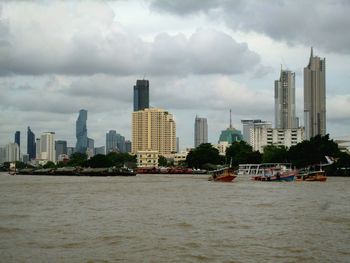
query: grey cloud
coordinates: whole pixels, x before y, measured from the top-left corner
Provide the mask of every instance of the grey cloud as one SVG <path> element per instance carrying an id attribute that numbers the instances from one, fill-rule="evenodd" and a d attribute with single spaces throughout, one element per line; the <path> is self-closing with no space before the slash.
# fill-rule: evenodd
<path id="1" fill-rule="evenodd" d="M 84 4 L 80 3 L 74 6 L 78 11 L 82 9 L 87 13 L 81 18 L 75 18 L 66 4 L 62 2 L 46 5 L 33 2 L 6 3 L 2 16 L 2 20 L 8 20 L 9 24 L 1 23 L 13 34 L 4 34 L 1 40 L 12 44 L 0 47 L 0 74 L 35 75 L 55 74 L 74 75 L 91 75 L 101 73 L 122 76 L 149 73 L 155 75 L 179 74 L 183 75 L 194 74 L 240 74 L 261 64 L 259 55 L 248 48 L 247 44 L 236 42 L 230 35 L 214 30 L 198 30 L 188 37 L 181 34 L 171 35 L 164 33 L 158 34 L 152 42 L 144 41 L 123 31 L 120 25 L 113 22 L 114 16 L 109 7 L 101 3 Z M 98 11 L 108 17 L 102 19 L 100 14 L 93 9 L 98 5 Z M 19 15 L 28 9 L 27 16 L 23 17 Z M 91 20 L 83 17 L 88 15 L 92 15 Z M 54 17 L 49 17 L 52 12 Z"/>
<path id="2" fill-rule="evenodd" d="M 257 1 L 235 1 L 223 0 L 209 1 L 212 3 L 202 5 L 202 1 L 191 1 L 187 4 L 182 3 L 188 1 L 177 1 L 151 0 L 151 7 L 159 11 L 165 11 L 179 15 L 188 14 L 194 14 L 200 12 L 206 13 L 214 19 L 221 19 L 230 27 L 235 30 L 252 31 L 266 35 L 278 41 L 283 41 L 290 45 L 299 44 L 321 48 L 326 51 L 341 53 L 350 53 L 350 34 L 348 34 L 348 30 L 350 23 L 350 2 L 343 0 L 333 1 L 329 0 L 315 1 L 306 1 L 302 0 L 292 1 L 287 0 Z"/>

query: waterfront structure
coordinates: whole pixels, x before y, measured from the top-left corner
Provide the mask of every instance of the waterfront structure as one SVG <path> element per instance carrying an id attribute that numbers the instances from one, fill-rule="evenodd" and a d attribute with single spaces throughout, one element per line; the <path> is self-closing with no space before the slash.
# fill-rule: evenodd
<path id="1" fill-rule="evenodd" d="M 171 113 L 162 109 L 155 108 L 151 108 L 138 111 L 132 113 L 132 153 L 135 154 L 140 151 L 158 151 L 159 154 L 166 157 L 171 155 L 176 152 L 176 124 Z"/>
<path id="2" fill-rule="evenodd" d="M 16 143 L 10 143 L 5 146 L 6 163 L 7 162 L 11 162 L 20 161 L 20 154 L 19 145 Z"/>
<path id="3" fill-rule="evenodd" d="M 278 80 L 275 80 L 275 128 L 284 129 L 297 128 L 297 120 L 295 114 L 295 73 L 291 71 L 287 70 L 282 70 L 281 68 L 280 77 Z"/>
<path id="4" fill-rule="evenodd" d="M 56 160 L 58 160 L 58 156 L 61 155 L 67 155 L 67 141 L 62 140 L 58 140 L 55 142 L 56 156 Z"/>
<path id="5" fill-rule="evenodd" d="M 142 79 L 144 80 L 137 80 L 136 84 L 134 87 L 134 111 L 145 110 L 143 109 L 149 108 L 149 80 L 148 80 Z"/>
<path id="6" fill-rule="evenodd" d="M 56 162 L 55 140 L 55 133 L 53 132 L 46 132 L 42 134 L 40 138 L 40 154 L 38 159 L 47 161 Z"/>
<path id="7" fill-rule="evenodd" d="M 309 63 L 304 69 L 304 114 L 305 136 L 308 141 L 313 136 L 319 135 L 323 136 L 326 135 L 326 78 L 325 70 L 326 72 L 325 58 L 321 59 L 321 58 L 313 55 L 313 48 L 311 48 L 311 52 L 310 56 Z"/>
<path id="8" fill-rule="evenodd" d="M 75 150 L 76 152 L 85 153 L 87 153 L 86 152 L 88 148 L 87 126 L 87 111 L 83 109 L 79 111 L 79 115 L 77 120 L 76 123 L 76 136 L 77 140 Z"/>
<path id="9" fill-rule="evenodd" d="M 106 151 L 105 150 L 105 146 L 100 146 L 102 147 L 95 147 L 94 152 L 95 155 L 102 154 L 100 155 L 105 155 Z"/>
<path id="10" fill-rule="evenodd" d="M 256 120 L 241 120 L 241 122 L 243 126 L 243 140 L 248 143 L 248 144 L 253 145 L 253 141 L 254 137 L 253 134 L 254 128 L 259 127 L 272 128 L 272 123 L 267 121 L 263 121 L 259 119 L 254 119 Z"/>
<path id="11" fill-rule="evenodd" d="M 29 126 L 27 129 L 27 153 L 29 156 L 29 160 L 32 160 L 36 158 L 36 150 L 35 135 L 31 130 Z"/>
<path id="12" fill-rule="evenodd" d="M 17 145 L 19 146 L 20 149 L 20 131 L 16 131 L 15 134 L 15 138 L 14 142 L 18 144 Z"/>
<path id="13" fill-rule="evenodd" d="M 131 153 L 132 149 L 132 142 L 130 140 L 126 140 L 125 143 L 125 152 L 127 153 Z"/>
<path id="14" fill-rule="evenodd" d="M 159 151 L 147 150 L 145 151 L 138 151 L 136 155 L 137 155 L 137 167 L 158 167 Z"/>
<path id="15" fill-rule="evenodd" d="M 208 141 L 208 132 L 207 119 L 205 118 L 201 118 L 197 116 L 196 116 L 195 120 L 194 129 L 194 147 L 197 148 L 200 144 L 209 142 Z"/>
<path id="16" fill-rule="evenodd" d="M 288 148 L 297 144 L 303 141 L 305 137 L 304 132 L 304 128 L 284 129 L 271 128 L 267 128 L 266 126 L 261 125 L 259 126 L 255 126 L 251 131 L 252 135 L 252 139 L 249 144 L 251 145 L 254 151 L 258 151 L 262 153 L 264 149 L 264 147 L 269 145 L 284 146 Z"/>

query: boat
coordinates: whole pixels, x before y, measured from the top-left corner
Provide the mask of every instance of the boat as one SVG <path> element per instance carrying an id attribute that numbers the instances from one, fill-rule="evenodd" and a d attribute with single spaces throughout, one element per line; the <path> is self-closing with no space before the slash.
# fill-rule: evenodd
<path id="1" fill-rule="evenodd" d="M 136 174 L 133 170 L 126 168 L 83 168 L 77 172 L 77 175 L 82 176 L 135 176 Z"/>
<path id="2" fill-rule="evenodd" d="M 296 178 L 296 181 L 326 181 L 327 179 L 326 174 L 325 176 L 325 171 L 320 168 L 321 169 L 315 170 L 311 170 L 310 167 L 308 168 L 300 169 L 298 174 Z"/>
<path id="3" fill-rule="evenodd" d="M 231 182 L 237 177 L 234 173 L 234 171 L 233 169 L 229 167 L 224 167 L 226 168 L 223 168 L 212 171 L 212 175 L 209 177 L 209 181 L 220 182 Z"/>
<path id="4" fill-rule="evenodd" d="M 298 170 L 293 170 L 284 166 L 279 166 L 277 167 L 270 168 L 264 170 L 263 174 L 257 175 L 252 177 L 251 179 L 257 181 L 269 181 L 273 182 L 273 181 L 277 182 L 288 181 L 294 181 L 298 172 L 296 171 Z"/>
<path id="5" fill-rule="evenodd" d="M 240 164 L 238 170 L 238 175 L 256 176 L 260 175 L 264 175 L 267 169 L 270 169 L 278 167 L 285 167 L 289 169 L 291 169 L 292 166 L 291 163 L 260 163 L 258 164 Z"/>

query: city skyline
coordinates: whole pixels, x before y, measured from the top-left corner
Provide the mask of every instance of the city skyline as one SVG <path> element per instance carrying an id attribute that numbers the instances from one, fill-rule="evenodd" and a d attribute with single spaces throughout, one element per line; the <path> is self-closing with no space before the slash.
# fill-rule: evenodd
<path id="1" fill-rule="evenodd" d="M 7 44 L 0 47 L 0 72 L 1 109 L 0 114 L 0 144 L 4 145 L 13 141 L 14 131 L 21 131 L 21 152 L 26 153 L 26 127 L 30 126 L 34 133 L 38 135 L 46 131 L 55 131 L 57 140 L 66 140 L 69 146 L 75 146 L 75 128 L 76 112 L 85 107 L 89 112 L 89 137 L 94 138 L 96 147 L 104 145 L 106 131 L 114 129 L 131 140 L 131 128 L 130 115 L 133 110 L 133 87 L 137 79 L 149 79 L 152 96 L 151 106 L 168 109 L 176 121 L 182 149 L 193 144 L 193 119 L 196 114 L 207 117 L 210 124 L 208 142 L 216 143 L 221 130 L 226 128 L 225 112 L 232 107 L 233 126 L 242 131 L 240 120 L 251 119 L 274 120 L 273 82 L 280 70 L 280 63 L 286 69 L 295 72 L 296 114 L 304 126 L 303 101 L 303 68 L 308 64 L 311 45 L 317 55 L 327 59 L 326 93 L 327 101 L 327 131 L 332 138 L 350 134 L 349 121 L 350 94 L 347 88 L 350 50 L 346 31 L 348 23 L 346 14 L 349 10 L 349 5 L 338 0 L 332 4 L 321 1 L 314 4 L 312 14 L 305 14 L 309 7 L 307 3 L 294 3 L 283 0 L 279 6 L 254 1 L 231 7 L 224 1 L 214 1 L 210 4 L 193 1 L 173 7 L 166 1 L 77 2 L 73 5 L 55 1 L 45 4 L 38 2 L 1 2 L 0 24 L 2 41 Z M 281 22 L 271 29 L 267 15 L 261 16 L 258 10 L 273 16 Z M 337 28 L 337 32 L 323 31 L 325 27 Z M 215 9 L 221 19 L 211 19 Z M 135 13 L 142 20 L 142 24 L 134 21 Z M 322 16 L 322 23 L 313 23 L 308 21 L 315 21 Z M 340 19 L 333 19 L 335 15 Z"/>

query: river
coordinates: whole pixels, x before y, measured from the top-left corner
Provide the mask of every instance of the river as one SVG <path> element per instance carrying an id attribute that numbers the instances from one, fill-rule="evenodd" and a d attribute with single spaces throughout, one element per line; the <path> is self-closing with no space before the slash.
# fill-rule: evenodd
<path id="1" fill-rule="evenodd" d="M 207 176 L 185 175 L 138 175 L 134 177 L 103 177 L 11 176 L 0 173 L 0 262 L 11 262 L 350 262 L 350 178 L 328 178 L 327 182 L 292 182 L 288 183 L 266 182 L 254 182 L 245 177 L 237 177 L 233 183 L 216 183 L 207 181 Z"/>

